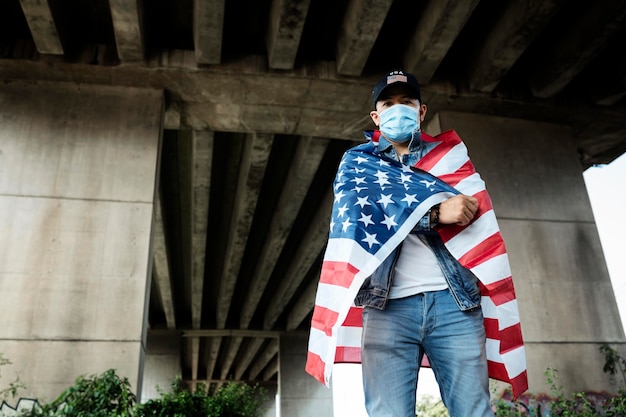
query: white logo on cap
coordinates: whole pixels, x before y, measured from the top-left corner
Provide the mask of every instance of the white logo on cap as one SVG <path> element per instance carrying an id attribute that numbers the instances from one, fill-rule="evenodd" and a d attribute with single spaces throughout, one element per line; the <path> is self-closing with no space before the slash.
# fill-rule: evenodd
<path id="1" fill-rule="evenodd" d="M 387 78 L 387 84 L 389 84 L 397 82 L 402 82 L 407 83 L 408 81 L 407 76 L 399 74 L 392 74 L 394 75 L 389 75 Z"/>

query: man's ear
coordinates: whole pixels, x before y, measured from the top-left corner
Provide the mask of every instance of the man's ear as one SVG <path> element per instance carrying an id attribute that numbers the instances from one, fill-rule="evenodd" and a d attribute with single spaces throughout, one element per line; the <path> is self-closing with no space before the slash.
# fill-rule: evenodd
<path id="1" fill-rule="evenodd" d="M 377 111 L 374 110 L 370 112 L 370 116 L 376 126 L 378 127 L 380 122 L 379 121 L 379 116 Z"/>
<path id="2" fill-rule="evenodd" d="M 427 107 L 425 104 L 421 104 L 419 108 L 419 112 L 420 122 L 423 122 L 425 118 L 425 116 L 427 112 Z"/>

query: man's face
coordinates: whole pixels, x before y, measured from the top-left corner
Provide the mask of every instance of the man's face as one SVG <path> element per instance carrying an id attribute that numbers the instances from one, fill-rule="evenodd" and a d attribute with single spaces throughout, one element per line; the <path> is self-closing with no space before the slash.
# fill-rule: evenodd
<path id="1" fill-rule="evenodd" d="M 379 99 L 376 103 L 376 110 L 370 112 L 370 116 L 377 127 L 379 126 L 380 122 L 379 114 L 391 107 L 397 104 L 402 104 L 413 107 L 419 108 L 420 122 L 423 122 L 427 109 L 426 105 L 421 104 L 414 96 L 414 93 L 402 85 L 394 85 L 387 88 L 381 95 Z"/>

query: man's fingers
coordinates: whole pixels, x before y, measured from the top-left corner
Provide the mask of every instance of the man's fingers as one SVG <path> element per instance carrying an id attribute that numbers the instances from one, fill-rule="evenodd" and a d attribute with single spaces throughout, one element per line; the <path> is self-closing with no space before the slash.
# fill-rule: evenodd
<path id="1" fill-rule="evenodd" d="M 462 226 L 469 224 L 473 218 L 478 209 L 478 201 L 475 197 L 459 194 L 443 202 L 440 207 L 440 218 L 439 216 L 440 223 L 449 224 L 455 223 Z"/>

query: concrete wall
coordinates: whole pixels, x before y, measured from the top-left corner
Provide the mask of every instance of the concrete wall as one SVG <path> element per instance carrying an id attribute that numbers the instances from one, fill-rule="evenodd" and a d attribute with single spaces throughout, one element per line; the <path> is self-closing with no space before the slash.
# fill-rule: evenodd
<path id="1" fill-rule="evenodd" d="M 143 387 L 139 401 L 145 402 L 151 399 L 156 399 L 161 397 L 160 392 L 171 392 L 171 385 L 177 375 L 182 375 L 181 364 L 181 339 L 179 335 L 157 335 L 148 333 L 147 339 L 145 361 L 143 380 Z"/>
<path id="2" fill-rule="evenodd" d="M 10 380 L 16 374 L 27 388 L 21 395 L 47 400 L 55 398 L 81 374 L 90 375 L 114 368 L 120 376 L 128 377 L 135 390 L 140 391 L 143 359 L 148 285 L 151 264 L 150 241 L 155 183 L 157 179 L 163 97 L 161 91 L 43 83 L 4 83 L 0 92 L 0 271 L 0 352 L 14 364 L 3 369 L 3 379 Z"/>
<path id="3" fill-rule="evenodd" d="M 282 417 L 333 417 L 332 389 L 326 387 L 305 372 L 306 359 L 308 348 L 308 335 L 304 334 L 290 336 L 282 335 L 280 339 L 279 350 L 279 409 L 276 415 Z"/>
<path id="4" fill-rule="evenodd" d="M 453 129 L 464 139 L 476 168 L 486 182 L 509 254 L 515 284 L 527 354 L 530 391 L 534 393 L 551 393 L 545 381 L 544 373 L 548 367 L 556 368 L 560 373 L 559 384 L 572 391 L 618 391 L 602 368 L 605 360 L 597 348 L 604 342 L 624 343 L 625 339 L 594 219 L 588 198 L 576 149 L 569 130 L 559 126 L 513 119 L 481 116 L 459 113 L 441 113 L 429 126 L 428 132 Z"/>

